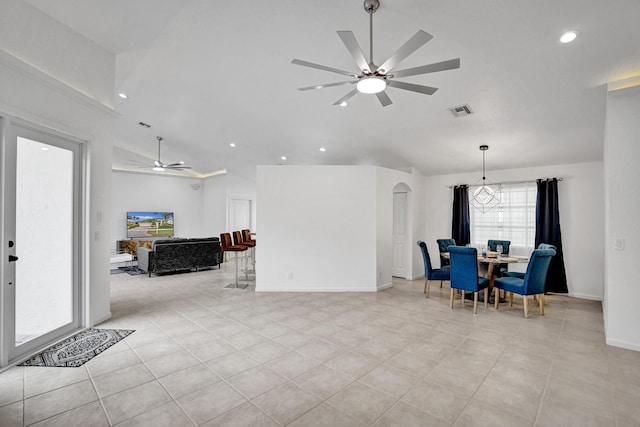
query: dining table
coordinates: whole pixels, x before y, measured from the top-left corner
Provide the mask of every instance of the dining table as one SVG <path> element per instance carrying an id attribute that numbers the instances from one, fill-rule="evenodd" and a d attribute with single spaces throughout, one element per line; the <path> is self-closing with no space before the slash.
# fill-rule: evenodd
<path id="1" fill-rule="evenodd" d="M 495 271 L 500 264 L 528 263 L 529 258 L 525 256 L 501 256 L 494 252 L 488 252 L 484 256 L 480 253 L 478 253 L 478 273 L 490 280 L 488 291 L 491 299 L 492 292 L 494 285 L 494 281 L 497 276 L 498 271 Z M 442 252 L 441 255 L 446 258 L 450 257 L 449 252 Z M 479 296 L 479 301 L 484 299 L 482 292 Z M 501 297 L 500 302 L 504 302 Z"/>

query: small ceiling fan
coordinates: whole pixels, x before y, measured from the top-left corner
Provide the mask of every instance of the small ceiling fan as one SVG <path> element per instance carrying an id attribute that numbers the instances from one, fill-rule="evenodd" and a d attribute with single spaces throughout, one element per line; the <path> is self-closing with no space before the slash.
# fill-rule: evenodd
<path id="1" fill-rule="evenodd" d="M 370 94 L 375 94 L 382 106 L 385 107 L 393 103 L 385 91 L 388 86 L 400 89 L 431 95 L 436 92 L 438 88 L 426 86 L 394 80 L 394 78 L 411 76 L 460 68 L 460 58 L 391 72 L 399 63 L 434 37 L 424 31 L 420 30 L 379 66 L 373 62 L 373 14 L 380 6 L 379 0 L 364 0 L 364 9 L 369 14 L 370 32 L 370 53 L 368 62 L 352 31 L 337 31 L 338 35 L 349 51 L 360 69 L 359 73 L 350 72 L 297 59 L 292 60 L 293 64 L 309 67 L 352 77 L 354 80 L 304 87 L 297 89 L 303 91 L 352 84 L 356 84 L 356 88 L 351 91 L 337 101 L 333 105 L 347 106 L 347 101 L 359 92 Z"/>
<path id="2" fill-rule="evenodd" d="M 167 164 L 163 163 L 160 159 L 161 145 L 161 141 L 164 139 L 160 136 L 155 137 L 158 141 L 158 158 L 154 161 L 152 165 L 144 164 L 139 162 L 133 163 L 139 167 L 143 168 L 147 168 L 151 167 L 153 171 L 162 172 L 168 169 L 174 170 L 178 170 L 191 169 L 189 166 L 185 166 L 183 161 Z"/>

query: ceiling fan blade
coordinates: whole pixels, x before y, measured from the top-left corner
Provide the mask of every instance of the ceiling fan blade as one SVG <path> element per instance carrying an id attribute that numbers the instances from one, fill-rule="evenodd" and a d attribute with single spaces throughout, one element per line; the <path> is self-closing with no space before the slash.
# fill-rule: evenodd
<path id="1" fill-rule="evenodd" d="M 353 77 L 357 77 L 357 74 L 350 72 L 338 69 L 317 64 L 306 61 L 295 59 L 293 59 L 292 62 L 294 64 L 322 70 L 331 72 L 348 76 Z"/>
<path id="2" fill-rule="evenodd" d="M 385 107 L 392 104 L 392 102 L 388 95 L 387 95 L 385 91 L 380 92 L 376 93 L 376 96 L 383 107 Z"/>
<path id="3" fill-rule="evenodd" d="M 162 168 L 163 167 L 168 167 L 183 166 L 184 164 L 184 162 L 174 162 L 176 163 L 167 164 L 163 164 Z"/>
<path id="4" fill-rule="evenodd" d="M 339 36 L 349 51 L 356 62 L 360 70 L 371 72 L 369 65 L 360 46 L 357 41 L 352 31 L 337 31 Z"/>
<path id="5" fill-rule="evenodd" d="M 434 37 L 422 30 L 417 30 L 419 31 L 406 42 L 388 59 L 381 65 L 377 68 L 382 72 L 386 73 L 393 69 L 395 66 Z"/>
<path id="6" fill-rule="evenodd" d="M 187 166 L 177 166 L 165 165 L 164 169 L 180 170 L 187 169 L 191 169 L 191 167 Z"/>
<path id="7" fill-rule="evenodd" d="M 430 73 L 460 68 L 460 57 L 455 59 L 440 62 L 407 69 L 392 72 L 394 77 L 405 77 L 410 76 Z"/>
<path id="8" fill-rule="evenodd" d="M 431 95 L 436 92 L 438 88 L 403 82 L 392 80 L 387 80 L 387 85 L 393 87 L 397 88 L 416 92 L 424 94 Z"/>
<path id="9" fill-rule="evenodd" d="M 358 81 L 355 80 L 353 81 L 346 81 L 334 83 L 310 86 L 301 88 L 298 88 L 298 90 L 303 91 L 318 89 L 343 85 L 348 84 L 354 84 Z"/>
<path id="10" fill-rule="evenodd" d="M 340 105 L 344 102 L 345 102 L 358 93 L 358 91 L 359 90 L 355 89 L 351 91 L 334 103 L 333 105 Z"/>

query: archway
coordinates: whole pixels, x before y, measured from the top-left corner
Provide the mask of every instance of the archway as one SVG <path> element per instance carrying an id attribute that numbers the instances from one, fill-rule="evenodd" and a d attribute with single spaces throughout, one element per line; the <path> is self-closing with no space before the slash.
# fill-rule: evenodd
<path id="1" fill-rule="evenodd" d="M 402 182 L 395 185 L 393 189 L 392 242 L 392 258 L 391 273 L 392 277 L 411 278 L 411 260 L 410 223 L 411 189 L 406 183 Z"/>

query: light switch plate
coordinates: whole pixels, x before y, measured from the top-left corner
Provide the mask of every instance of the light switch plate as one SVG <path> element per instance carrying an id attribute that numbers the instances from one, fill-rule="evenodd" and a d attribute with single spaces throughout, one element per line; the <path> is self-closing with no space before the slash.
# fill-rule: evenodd
<path id="1" fill-rule="evenodd" d="M 616 239 L 614 242 L 614 249 L 617 250 L 624 250 L 625 244 L 625 243 L 624 239 Z"/>

